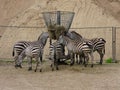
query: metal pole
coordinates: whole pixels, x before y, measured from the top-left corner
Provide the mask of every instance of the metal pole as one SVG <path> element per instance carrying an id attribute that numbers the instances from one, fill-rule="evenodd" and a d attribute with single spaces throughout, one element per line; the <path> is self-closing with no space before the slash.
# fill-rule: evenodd
<path id="1" fill-rule="evenodd" d="M 61 18 L 60 11 L 57 11 L 57 25 L 60 25 L 61 23 Z"/>
<path id="2" fill-rule="evenodd" d="M 112 57 L 113 61 L 111 62 L 117 62 L 116 59 L 116 27 L 112 27 Z"/>

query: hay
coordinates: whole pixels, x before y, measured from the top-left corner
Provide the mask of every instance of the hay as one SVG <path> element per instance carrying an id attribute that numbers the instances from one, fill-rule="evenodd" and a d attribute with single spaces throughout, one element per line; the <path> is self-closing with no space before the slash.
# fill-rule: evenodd
<path id="1" fill-rule="evenodd" d="M 55 25 L 50 25 L 49 27 L 48 25 L 48 29 L 49 37 L 52 39 L 56 39 L 55 32 Z"/>
<path id="2" fill-rule="evenodd" d="M 55 25 L 57 24 L 53 25 L 50 25 L 48 28 L 48 32 L 51 39 L 58 39 L 60 35 L 66 31 L 67 30 L 63 27 L 65 26 Z"/>
<path id="3" fill-rule="evenodd" d="M 64 26 L 56 25 L 55 29 L 56 29 L 55 33 L 56 37 L 57 40 L 61 34 L 65 32 L 65 30 Z"/>

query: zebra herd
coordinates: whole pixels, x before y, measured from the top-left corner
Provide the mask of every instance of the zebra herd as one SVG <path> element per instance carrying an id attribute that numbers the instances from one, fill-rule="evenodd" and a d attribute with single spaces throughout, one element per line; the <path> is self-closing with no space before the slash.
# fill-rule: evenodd
<path id="1" fill-rule="evenodd" d="M 71 67 L 75 62 L 75 56 L 76 58 L 76 63 L 81 64 L 82 64 L 86 67 L 88 63 L 89 59 L 89 55 L 91 58 L 91 67 L 93 67 L 94 62 L 93 64 L 94 59 L 93 52 L 97 51 L 99 53 L 100 57 L 100 64 L 102 64 L 104 55 L 105 53 L 105 45 L 106 41 L 102 38 L 98 38 L 88 39 L 83 38 L 81 35 L 74 31 L 70 31 L 64 34 L 60 35 L 59 39 L 55 42 L 51 44 L 50 43 L 49 50 L 49 58 L 51 61 L 51 67 L 53 71 L 55 67 L 57 71 L 59 69 L 58 66 L 58 62 L 59 62 L 64 59 L 66 60 L 70 59 L 71 60 L 70 65 Z M 47 40 L 49 36 L 50 35 L 46 32 L 43 32 L 39 37 L 37 41 L 30 42 L 26 41 L 20 41 L 15 44 L 14 43 L 13 50 L 13 54 L 15 62 L 15 66 L 16 68 L 18 67 L 22 68 L 22 65 L 21 65 L 24 58 L 27 57 L 29 67 L 28 70 L 32 70 L 32 58 L 35 58 L 36 62 L 36 66 L 35 71 L 36 72 L 39 65 L 40 71 L 41 73 L 42 69 L 42 59 L 45 45 L 46 45 Z M 68 55 L 65 55 L 65 45 L 68 51 Z M 79 55 L 79 59 L 78 57 Z"/>

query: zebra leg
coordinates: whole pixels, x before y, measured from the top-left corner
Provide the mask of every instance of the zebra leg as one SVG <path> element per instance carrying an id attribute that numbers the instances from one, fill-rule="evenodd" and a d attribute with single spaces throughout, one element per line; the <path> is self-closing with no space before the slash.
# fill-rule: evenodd
<path id="1" fill-rule="evenodd" d="M 56 70 L 59 70 L 58 65 L 58 59 L 60 61 L 59 57 L 57 56 L 59 55 L 56 55 L 55 62 L 54 61 L 56 68 Z"/>
<path id="2" fill-rule="evenodd" d="M 35 72 L 37 71 L 37 67 L 39 66 L 39 61 L 40 63 L 41 64 L 41 59 L 40 61 L 38 57 L 35 58 L 37 63 L 36 65 Z M 42 72 L 42 67 L 40 67 L 40 72 Z M 40 66 L 41 66 L 41 65 L 40 65 Z"/>
<path id="3" fill-rule="evenodd" d="M 86 60 L 87 62 L 87 53 L 83 53 L 85 54 L 82 54 L 81 58 L 82 56 L 84 59 L 83 65 L 86 67 L 87 67 Z M 85 57 L 83 57 L 83 56 L 84 56 Z"/>
<path id="4" fill-rule="evenodd" d="M 83 55 L 84 60 L 84 64 L 86 68 L 87 67 L 89 59 L 89 55 L 87 54 L 85 55 Z"/>
<path id="5" fill-rule="evenodd" d="M 100 56 L 100 60 L 99 64 L 102 65 L 103 61 L 103 59 L 105 52 L 105 48 L 102 52 L 102 50 L 96 51 L 98 52 Z"/>
<path id="6" fill-rule="evenodd" d="M 56 68 L 56 70 L 59 70 L 58 65 L 58 60 L 60 61 L 60 59 L 58 59 L 58 58 L 58 54 L 57 56 L 55 52 L 54 57 L 54 65 Z"/>
<path id="7" fill-rule="evenodd" d="M 79 54 L 75 54 L 76 59 L 76 63 L 79 64 L 78 55 Z"/>
<path id="8" fill-rule="evenodd" d="M 40 72 L 42 72 L 42 56 L 40 56 Z"/>
<path id="9" fill-rule="evenodd" d="M 82 57 L 83 59 L 83 57 L 84 56 L 79 54 L 79 64 L 83 64 L 82 63 L 84 64 Z"/>
<path id="10" fill-rule="evenodd" d="M 18 66 L 17 64 L 18 60 L 18 56 L 15 56 L 14 58 L 15 64 L 15 68 L 19 67 Z"/>
<path id="11" fill-rule="evenodd" d="M 100 54 L 100 63 L 98 64 L 102 65 L 103 61 L 103 58 L 104 54 Z"/>
<path id="12" fill-rule="evenodd" d="M 52 71 L 54 71 L 54 60 L 52 60 L 52 64 L 51 65 Z"/>
<path id="13" fill-rule="evenodd" d="M 55 60 L 54 65 L 55 63 L 56 69 L 57 70 L 59 70 L 58 65 L 58 60 Z"/>
<path id="14" fill-rule="evenodd" d="M 93 68 L 93 60 L 94 62 L 93 52 L 90 53 L 91 59 L 91 68 Z"/>
<path id="15" fill-rule="evenodd" d="M 71 58 L 71 63 L 70 65 L 71 67 L 74 63 L 74 54 L 72 53 L 70 54 Z"/>
<path id="16" fill-rule="evenodd" d="M 55 66 L 54 62 L 55 60 L 52 54 L 51 56 L 52 60 L 50 61 L 52 62 L 51 65 L 52 71 L 54 71 L 54 64 Z"/>
<path id="17" fill-rule="evenodd" d="M 27 57 L 28 61 L 28 68 L 29 66 L 28 71 L 30 71 L 32 70 L 32 58 L 31 57 Z"/>

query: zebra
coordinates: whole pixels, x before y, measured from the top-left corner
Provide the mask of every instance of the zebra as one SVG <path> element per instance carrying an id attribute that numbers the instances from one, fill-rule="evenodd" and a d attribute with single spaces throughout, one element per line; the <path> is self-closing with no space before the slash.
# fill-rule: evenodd
<path id="1" fill-rule="evenodd" d="M 68 31 L 66 35 L 73 40 L 78 40 L 80 42 L 84 42 L 84 40 L 82 36 L 74 31 L 69 31 L 69 33 Z M 83 57 L 84 61 L 85 64 L 85 55 L 83 53 L 79 55 L 77 54 L 75 54 L 73 58 L 77 57 L 76 58 L 76 63 L 80 63 L 79 64 L 83 62 L 82 59 Z M 78 60 L 78 55 L 79 57 L 80 60 Z M 69 53 L 68 51 L 68 55 L 69 57 Z"/>
<path id="2" fill-rule="evenodd" d="M 90 42 L 89 43 L 85 42 L 80 42 L 80 41 L 75 39 L 75 40 L 70 39 L 68 36 L 63 36 L 62 34 L 59 38 L 59 42 L 66 45 L 67 48 L 69 52 L 71 59 L 71 65 L 70 63 L 71 67 L 74 63 L 74 57 L 73 59 L 75 53 L 76 54 L 80 54 L 84 53 L 85 57 L 86 57 L 86 61 L 88 61 L 88 58 L 87 58 L 89 54 L 91 57 L 91 64 L 92 62 L 91 67 L 93 67 L 93 59 L 94 61 L 93 53 L 93 49 L 89 48 L 92 46 Z M 86 67 L 86 64 L 85 65 Z"/>
<path id="3" fill-rule="evenodd" d="M 105 52 L 105 45 L 106 41 L 102 38 L 98 38 L 88 39 L 82 37 L 81 35 L 74 31 L 72 31 L 67 34 L 70 38 L 74 40 L 75 39 L 82 41 L 89 42 L 89 41 L 92 42 L 93 47 L 91 48 L 93 48 L 93 52 L 97 51 L 100 56 L 100 60 L 99 64 L 103 65 L 101 64 L 103 63 L 103 59 Z M 71 36 L 71 34 L 72 34 L 72 35 Z"/>
<path id="4" fill-rule="evenodd" d="M 100 56 L 100 60 L 99 64 L 102 65 L 103 61 L 103 58 L 105 54 L 105 45 L 106 41 L 102 38 L 95 38 L 88 40 L 91 41 L 93 45 L 93 52 L 97 51 Z"/>
<path id="5" fill-rule="evenodd" d="M 48 33 L 46 32 L 42 32 L 40 36 L 39 36 L 37 41 L 29 42 L 31 41 L 20 41 L 14 44 L 13 49 L 13 54 L 15 62 L 15 67 L 18 67 L 22 68 L 22 67 L 19 63 L 19 66 L 17 64 L 19 55 L 29 46 L 35 44 L 39 42 L 40 44 L 42 41 L 44 47 L 46 43 L 45 44 L 46 38 L 47 37 L 48 39 Z M 27 56 L 24 54 L 23 53 L 20 57 L 22 58 L 20 59 L 23 59 Z"/>
<path id="6" fill-rule="evenodd" d="M 52 62 L 51 67 L 52 67 L 52 71 L 53 71 L 55 66 L 56 66 L 56 70 L 60 69 L 58 68 L 58 64 L 61 62 L 60 59 L 66 59 L 67 56 L 65 56 L 64 50 L 65 52 L 64 47 L 65 46 L 58 41 L 58 40 L 56 41 L 50 45 L 49 50 L 50 48 L 49 56 L 50 54 L 49 58 Z"/>
<path id="7" fill-rule="evenodd" d="M 26 55 L 28 62 L 28 67 L 29 65 L 28 71 L 32 70 L 32 58 L 35 58 L 36 62 L 36 67 L 34 71 L 36 72 L 37 70 L 37 68 L 40 62 L 40 73 L 42 70 L 41 64 L 42 62 L 43 48 L 42 50 L 43 46 L 38 44 L 35 44 L 33 45 L 28 46 L 24 51 L 23 49 L 22 53 L 18 56 L 18 60 L 17 65 L 21 65 L 23 58 L 22 59 L 23 55 Z"/>

